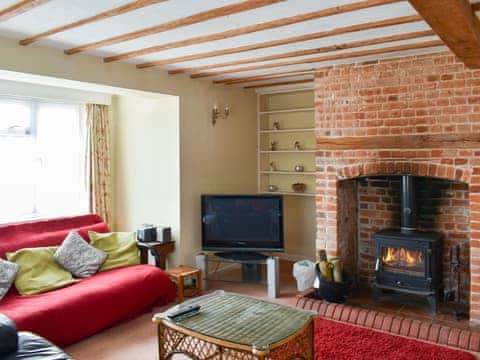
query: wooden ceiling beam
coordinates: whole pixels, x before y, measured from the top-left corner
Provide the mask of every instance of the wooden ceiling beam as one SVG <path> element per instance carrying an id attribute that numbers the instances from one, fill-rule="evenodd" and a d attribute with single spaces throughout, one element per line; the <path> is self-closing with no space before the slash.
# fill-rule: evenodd
<path id="1" fill-rule="evenodd" d="M 209 20 L 234 14 L 262 7 L 285 1 L 286 0 L 250 0 L 208 10 L 186 17 L 178 19 L 165 23 L 136 31 L 83 45 L 71 49 L 65 50 L 65 54 L 70 55 L 85 51 L 116 44 L 151 35 L 156 34 Z"/>
<path id="2" fill-rule="evenodd" d="M 136 0 L 121 6 L 103 12 L 96 15 L 79 20 L 59 27 L 54 28 L 49 30 L 29 37 L 21 40 L 19 42 L 20 45 L 28 45 L 47 37 L 52 35 L 79 27 L 88 24 L 98 21 L 113 17 L 133 11 L 141 8 L 160 3 L 167 0 Z"/>
<path id="3" fill-rule="evenodd" d="M 137 65 L 138 68 L 144 68 L 167 65 L 182 62 L 233 54 L 284 45 L 300 42 L 312 40 L 349 33 L 408 23 L 424 20 L 418 15 L 409 15 L 390 19 L 364 23 L 355 25 L 351 25 L 314 33 L 290 37 L 282 39 L 238 47 L 231 48 L 184 56 L 162 60 L 142 63 Z M 125 56 L 121 54 L 105 58 L 104 61 L 109 62 L 118 60 L 122 60 L 141 55 L 146 55 L 140 52 L 132 52 Z"/>
<path id="4" fill-rule="evenodd" d="M 344 53 L 311 58 L 281 62 L 250 66 L 224 70 L 198 73 L 191 75 L 191 78 L 199 78 L 210 77 L 228 74 L 272 68 L 276 68 L 285 66 L 307 64 L 328 61 L 353 58 L 374 55 L 385 54 L 393 52 L 403 51 L 433 47 L 444 45 L 444 43 L 440 40 L 432 40 L 434 41 L 419 42 L 411 44 L 398 45 L 394 46 L 368 50 L 362 50 L 354 52 Z"/>
<path id="5" fill-rule="evenodd" d="M 229 38 L 284 26 L 339 14 L 373 7 L 386 4 L 398 2 L 403 0 L 365 0 L 349 4 L 325 9 L 313 12 L 301 14 L 294 16 L 251 25 L 218 33 L 210 34 L 173 42 L 150 47 L 113 56 L 106 58 L 106 62 L 122 60 L 145 55 L 171 49 Z M 274 44 L 265 47 L 273 46 L 277 46 Z M 253 49 L 241 50 L 242 51 L 252 50 Z"/>
<path id="6" fill-rule="evenodd" d="M 254 85 L 246 86 L 243 88 L 247 89 L 262 88 L 266 87 L 279 86 L 291 85 L 296 84 L 309 83 L 313 83 L 314 79 L 312 78 L 310 79 L 306 79 L 298 80 L 288 81 L 273 83 L 265 83 Z"/>
<path id="7" fill-rule="evenodd" d="M 480 21 L 474 13 L 471 3 L 467 0 L 409 0 L 410 3 L 452 51 L 458 57 L 470 68 L 480 68 Z"/>
<path id="8" fill-rule="evenodd" d="M 419 134 L 399 135 L 391 136 L 391 135 L 367 137 L 325 137 L 317 138 L 317 150 L 358 150 L 381 149 L 476 149 L 480 148 L 480 134 L 476 133 L 455 133 L 453 134 L 435 134 L 427 135 Z"/>
<path id="9" fill-rule="evenodd" d="M 349 43 L 337 44 L 311 49 L 293 51 L 285 53 L 238 60 L 187 68 L 181 68 L 169 71 L 169 74 L 178 74 L 190 72 L 195 72 L 218 68 L 246 64 L 276 60 L 294 57 L 304 56 L 336 51 L 374 45 L 379 44 L 412 39 L 423 37 L 432 36 L 436 34 L 431 30 L 424 30 L 415 32 L 370 39 L 362 40 Z"/>
<path id="10" fill-rule="evenodd" d="M 51 0 L 22 0 L 4 9 L 0 9 L 0 21 L 5 21 L 9 19 L 24 13 Z"/>
<path id="11" fill-rule="evenodd" d="M 304 70 L 296 71 L 289 71 L 285 72 L 271 73 L 263 75 L 250 76 L 246 77 L 229 78 L 214 80 L 213 83 L 218 84 L 232 85 L 241 83 L 258 81 L 292 77 L 313 74 L 317 69 L 312 68 Z"/>
<path id="12" fill-rule="evenodd" d="M 472 6 L 472 10 L 475 11 L 473 12 L 480 11 L 480 3 L 475 3 L 470 6 Z"/>

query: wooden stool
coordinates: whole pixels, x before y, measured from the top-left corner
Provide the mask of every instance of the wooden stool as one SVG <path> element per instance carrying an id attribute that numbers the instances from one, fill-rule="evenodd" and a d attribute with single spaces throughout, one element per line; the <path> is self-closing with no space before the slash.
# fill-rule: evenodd
<path id="1" fill-rule="evenodd" d="M 168 275 L 177 285 L 177 297 L 179 303 L 183 302 L 185 295 L 191 296 L 196 295 L 201 295 L 202 291 L 202 283 L 201 270 L 196 268 L 181 265 L 178 267 L 170 268 L 166 270 Z M 191 276 L 196 276 L 196 282 L 195 287 L 185 289 L 184 284 L 185 278 Z"/>

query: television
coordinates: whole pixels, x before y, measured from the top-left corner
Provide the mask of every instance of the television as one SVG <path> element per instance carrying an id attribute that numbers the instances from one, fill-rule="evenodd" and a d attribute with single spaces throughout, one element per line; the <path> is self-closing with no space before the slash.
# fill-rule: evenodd
<path id="1" fill-rule="evenodd" d="M 283 225 L 283 199 L 281 195 L 202 195 L 201 200 L 202 222 L 202 249 L 208 251 L 254 252 L 265 251 L 271 252 L 284 250 Z"/>

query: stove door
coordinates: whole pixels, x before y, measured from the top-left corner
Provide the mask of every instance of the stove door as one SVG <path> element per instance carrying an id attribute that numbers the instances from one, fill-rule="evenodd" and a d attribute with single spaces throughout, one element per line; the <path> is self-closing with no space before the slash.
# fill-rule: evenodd
<path id="1" fill-rule="evenodd" d="M 386 246 L 381 248 L 381 264 L 383 271 L 387 273 L 408 275 L 411 276 L 424 277 L 426 269 L 425 266 L 425 249 L 391 246 Z"/>
<path id="2" fill-rule="evenodd" d="M 432 290 L 432 279 L 429 274 L 431 258 L 431 250 L 428 243 L 413 241 L 402 241 L 387 239 L 377 238 L 377 256 L 375 269 L 376 273 L 376 280 L 377 284 L 398 288 L 425 291 Z"/>

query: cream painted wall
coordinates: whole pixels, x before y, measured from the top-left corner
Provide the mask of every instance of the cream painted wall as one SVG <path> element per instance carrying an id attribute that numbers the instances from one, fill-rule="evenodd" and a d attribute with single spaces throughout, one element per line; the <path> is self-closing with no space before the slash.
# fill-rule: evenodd
<path id="1" fill-rule="evenodd" d="M 0 70 L 5 70 L 79 81 L 158 93 L 177 95 L 180 99 L 180 172 L 181 176 L 180 195 L 180 234 L 176 257 L 179 263 L 193 263 L 196 250 L 200 248 L 200 194 L 205 193 L 252 193 L 256 191 L 256 97 L 252 91 L 216 85 L 207 80 L 192 80 L 185 76 L 170 76 L 166 73 L 157 69 L 139 70 L 130 64 L 122 63 L 104 64 L 102 59 L 84 55 L 66 56 L 61 50 L 36 46 L 21 47 L 15 40 L 0 39 Z M 232 116 L 227 120 L 220 120 L 216 127 L 212 127 L 210 123 L 211 108 L 214 104 L 231 106 Z M 138 221 L 132 211 L 127 210 L 120 219 L 119 227 L 130 226 Z M 134 174 L 140 177 L 149 177 L 149 172 Z M 138 203 L 135 208 L 140 208 L 146 204 Z"/>
<path id="2" fill-rule="evenodd" d="M 308 259 L 315 260 L 316 219 L 315 217 L 316 211 L 315 197 L 284 196 L 284 211 L 285 249 L 285 255 L 293 260 Z"/>
<path id="3" fill-rule="evenodd" d="M 178 180 L 180 176 L 179 115 L 178 98 L 173 96 L 157 99 L 135 96 L 113 96 L 111 107 L 112 120 L 111 124 L 112 144 L 112 171 L 114 175 L 112 183 L 114 196 L 112 200 L 113 215 L 114 222 L 111 227 L 121 231 L 128 231 L 136 228 L 143 223 L 148 223 L 171 226 L 173 239 L 180 239 L 180 184 Z M 176 256 L 172 256 L 171 260 L 175 261 Z"/>

